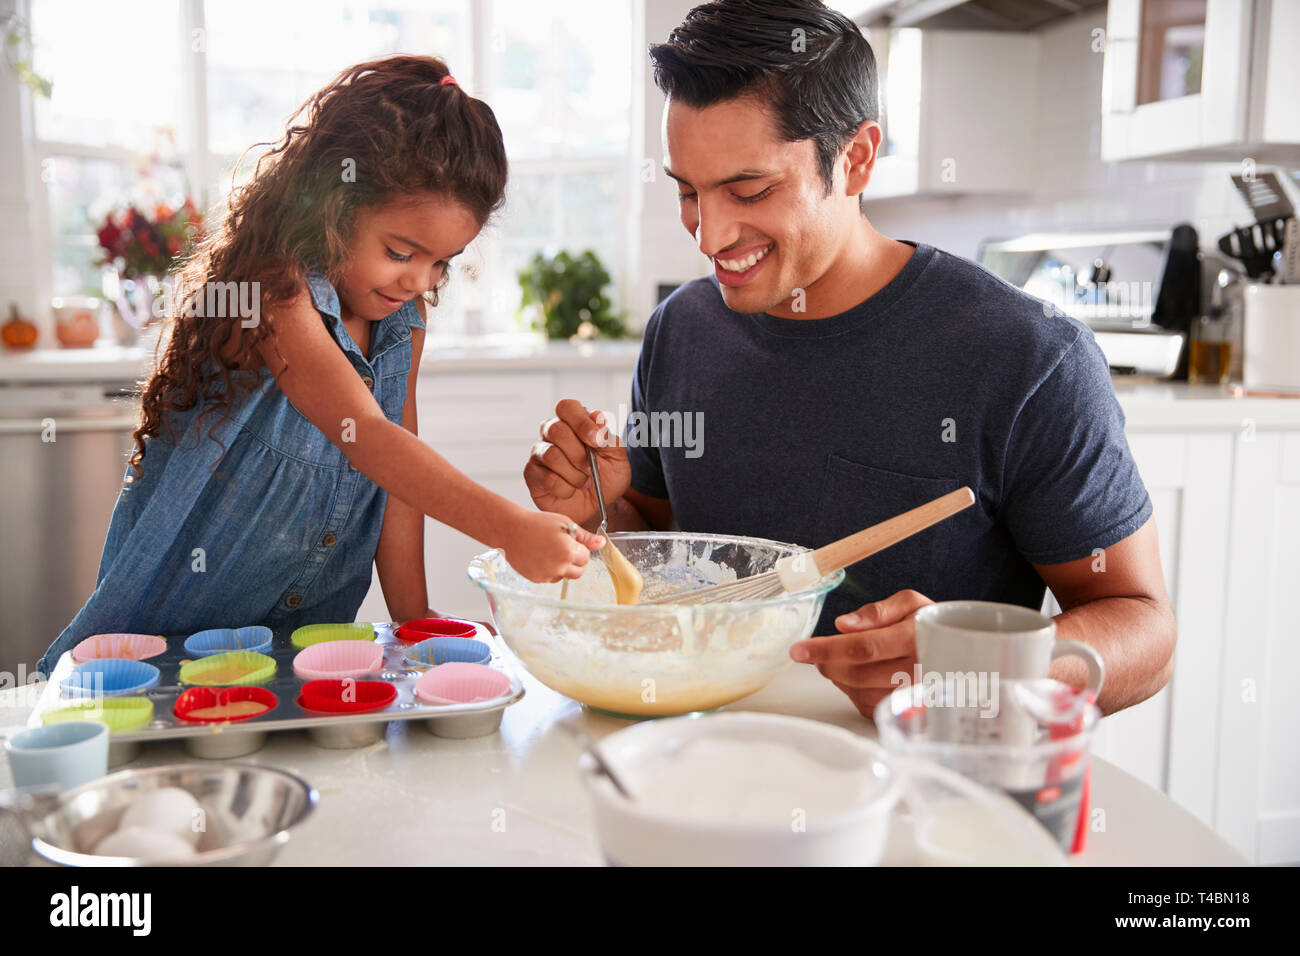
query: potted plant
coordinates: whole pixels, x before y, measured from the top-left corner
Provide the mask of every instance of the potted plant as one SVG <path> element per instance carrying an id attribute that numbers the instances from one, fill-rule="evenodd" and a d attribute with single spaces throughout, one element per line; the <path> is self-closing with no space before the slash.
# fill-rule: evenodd
<path id="1" fill-rule="evenodd" d="M 521 311 L 530 310 L 541 313 L 541 321 L 534 320 L 533 325 L 543 327 L 549 338 L 591 339 L 600 336 L 618 338 L 625 334 L 624 325 L 612 308 L 611 301 L 605 290 L 612 279 L 600 259 L 593 251 L 587 250 L 576 256 L 564 250 L 551 258 L 537 253 L 518 274 L 522 294 Z"/>

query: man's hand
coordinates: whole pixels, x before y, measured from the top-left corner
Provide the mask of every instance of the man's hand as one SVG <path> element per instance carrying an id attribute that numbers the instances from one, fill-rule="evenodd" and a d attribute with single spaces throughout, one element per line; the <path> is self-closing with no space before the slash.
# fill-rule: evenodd
<path id="1" fill-rule="evenodd" d="M 914 613 L 933 601 L 915 591 L 904 589 L 881 601 L 864 605 L 855 611 L 837 618 L 835 624 L 841 635 L 816 636 L 792 645 L 790 653 L 794 661 L 815 664 L 818 670 L 848 697 L 863 716 L 870 718 L 876 705 L 903 683 L 894 683 L 894 675 L 902 673 L 910 685 L 917 664 Z"/>
<path id="2" fill-rule="evenodd" d="M 588 521 L 599 511 L 586 453 L 587 446 L 595 448 L 602 486 L 607 506 L 622 496 L 630 486 L 631 474 L 625 447 L 605 427 L 605 415 L 598 411 L 590 412 L 577 400 L 565 399 L 556 404 L 556 417 L 543 423 L 540 430 L 541 440 L 533 446 L 523 474 L 531 497 L 539 509 L 562 514 L 581 524 Z"/>

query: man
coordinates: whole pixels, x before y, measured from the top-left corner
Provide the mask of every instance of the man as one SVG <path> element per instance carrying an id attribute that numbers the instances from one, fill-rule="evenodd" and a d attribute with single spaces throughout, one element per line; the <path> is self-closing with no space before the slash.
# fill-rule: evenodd
<path id="1" fill-rule="evenodd" d="M 880 148 L 875 64 L 869 45 L 852 22 L 813 1 L 722 0 L 693 9 L 665 43 L 650 48 L 657 83 L 667 97 L 663 126 L 665 171 L 677 184 L 681 221 L 715 267 L 714 276 L 689 282 L 660 305 L 648 322 L 633 385 L 632 412 L 680 412 L 706 424 L 703 447 L 605 447 L 604 418 L 573 401 L 561 402 L 526 464 L 525 478 L 536 505 L 590 523 L 596 510 L 583 444 L 595 446 L 615 529 L 649 528 L 746 534 L 817 547 L 967 484 L 977 495 L 973 507 L 847 570 L 846 581 L 827 600 L 817 635 L 792 647 L 793 659 L 813 664 L 866 715 L 916 665 L 914 611 L 937 600 L 980 599 L 1040 607 L 1046 583 L 1061 604 L 1057 634 L 1089 643 L 1107 663 L 1102 711 L 1111 713 L 1154 695 L 1170 678 L 1176 629 L 1162 574 L 1151 504 L 1128 448 L 1105 361 L 1087 329 L 965 260 L 918 242 L 899 242 L 874 231 L 859 204 Z M 1054 661 L 1051 676 L 1082 687 L 1086 674 L 1078 658 Z"/>

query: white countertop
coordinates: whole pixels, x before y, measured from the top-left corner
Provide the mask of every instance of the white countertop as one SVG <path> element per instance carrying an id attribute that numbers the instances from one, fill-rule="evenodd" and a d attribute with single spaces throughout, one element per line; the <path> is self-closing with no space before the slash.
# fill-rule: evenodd
<path id="1" fill-rule="evenodd" d="M 1192 385 L 1119 376 L 1112 380 L 1129 429 L 1240 429 L 1248 418 L 1258 427 L 1300 427 L 1300 396 L 1286 397 L 1247 394 L 1235 386 Z M 624 371 L 630 376 L 640 348 L 640 340 L 596 341 L 579 344 L 499 337 L 488 344 L 433 343 L 424 351 L 421 372 L 444 374 L 502 373 L 585 369 Z M 0 385 L 7 383 L 129 381 L 145 376 L 149 362 L 144 349 L 114 346 L 83 349 L 45 349 L 26 353 L 0 352 Z"/>
<path id="2" fill-rule="evenodd" d="M 7 350 L 0 351 L 0 384 L 47 382 L 66 383 L 90 381 L 135 381 L 145 377 L 150 367 L 152 353 L 142 348 L 111 345 L 84 348 L 42 348 L 24 352 Z"/>
<path id="3" fill-rule="evenodd" d="M 1248 418 L 1257 427 L 1300 427 L 1300 395 L 1282 397 L 1275 394 L 1250 394 L 1238 386 L 1195 385 L 1179 382 L 1166 382 L 1116 377 L 1112 381 L 1117 398 L 1124 412 L 1128 430 L 1157 428 L 1229 430 L 1241 429 Z"/>
<path id="4" fill-rule="evenodd" d="M 525 676 L 526 696 L 506 711 L 499 733 L 460 741 L 435 737 L 422 726 L 403 722 L 390 724 L 385 741 L 352 751 L 319 749 L 301 732 L 274 733 L 265 748 L 239 760 L 281 767 L 308 779 L 320 792 L 320 806 L 298 830 L 274 862 L 285 866 L 416 865 L 599 865 L 604 861 L 596 841 L 591 809 L 577 773 L 578 744 L 557 724 L 573 720 L 597 740 L 629 723 L 589 711 Z M 1094 757 L 1091 804 L 1104 812 L 1105 830 L 1089 834 L 1087 850 L 1071 859 L 1080 866 L 1145 865 L 1204 866 L 1245 865 L 1245 860 L 1198 820 L 1159 793 L 1100 758 Z M 830 683 L 811 667 L 791 664 L 770 687 L 727 709 L 786 713 L 826 721 L 874 738 L 874 729 Z M 193 761 L 178 742 L 147 746 L 132 767 Z M 896 817 L 884 863 L 910 863 L 913 851 L 902 813 Z M 0 728 L 24 724 L 26 708 L 0 709 Z M 0 761 L 0 788 L 12 785 L 7 761 Z"/>
<path id="5" fill-rule="evenodd" d="M 602 340 L 572 344 L 566 341 L 550 342 L 531 337 L 521 338 L 498 336 L 470 344 L 457 340 L 427 342 L 422 358 L 421 371 L 483 372 L 591 368 L 632 369 L 640 349 L 640 339 Z M 0 351 L 0 383 L 66 382 L 135 380 L 148 376 L 152 360 L 152 345 L 148 348 L 103 345 L 84 349 L 38 349 L 28 352 Z"/>

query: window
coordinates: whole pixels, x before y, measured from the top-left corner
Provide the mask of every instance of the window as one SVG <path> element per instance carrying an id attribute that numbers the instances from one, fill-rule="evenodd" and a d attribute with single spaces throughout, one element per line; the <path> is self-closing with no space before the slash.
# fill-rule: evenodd
<path id="1" fill-rule="evenodd" d="M 183 192 L 184 182 L 175 135 L 182 106 L 178 84 L 158 82 L 158 76 L 176 76 L 180 70 L 180 23 L 175 0 L 142 0 L 135 16 L 126 19 L 113 6 L 88 0 L 62 0 L 58 3 L 34 2 L 30 13 L 36 72 L 57 79 L 49 99 L 35 98 L 33 106 L 37 161 L 47 200 L 44 215 L 51 296 L 101 295 L 96 225 L 108 211 L 127 199 L 148 206 L 171 198 L 168 193 Z M 143 51 L 139 56 L 114 55 L 109 51 L 128 48 Z M 118 34 L 122 43 L 105 42 Z"/>
<path id="2" fill-rule="evenodd" d="M 97 294 L 101 284 L 95 228 L 106 212 L 124 203 L 176 202 L 187 191 L 216 216 L 236 173 L 241 181 L 250 176 L 258 152 L 247 147 L 278 140 L 291 113 L 340 70 L 361 60 L 398 52 L 427 52 L 444 58 L 464 88 L 491 103 L 503 130 L 512 167 L 506 208 L 466 254 L 433 318 L 435 333 L 492 333 L 513 329 L 520 296 L 515 272 L 537 251 L 595 249 L 616 280 L 615 300 L 629 301 L 629 216 L 633 179 L 631 104 L 640 65 L 632 40 L 640 0 L 578 0 L 555 5 L 528 0 L 318 0 L 309 5 L 267 3 L 259 0 L 137 0 L 131 12 L 94 0 L 30 0 L 36 71 L 54 79 L 53 97 L 34 102 L 36 145 L 46 197 L 50 295 Z"/>
<path id="3" fill-rule="evenodd" d="M 486 68 L 490 100 L 501 124 L 512 166 L 506 209 L 484 263 L 487 299 L 476 303 L 491 323 L 499 323 L 503 311 L 513 312 L 520 301 L 516 273 L 535 252 L 593 249 L 601 256 L 618 289 L 628 286 L 623 225 L 628 221 L 631 186 L 631 103 L 634 59 L 631 3 L 606 0 L 574 0 L 561 4 L 545 4 L 530 0 L 498 0 Z"/>

